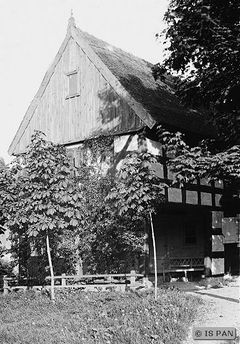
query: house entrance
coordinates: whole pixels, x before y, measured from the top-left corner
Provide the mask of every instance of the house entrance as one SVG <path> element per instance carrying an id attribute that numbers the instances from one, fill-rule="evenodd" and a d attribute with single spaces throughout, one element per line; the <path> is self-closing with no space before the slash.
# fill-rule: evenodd
<path id="1" fill-rule="evenodd" d="M 160 213 L 154 218 L 154 226 L 156 241 L 158 273 L 173 272 L 173 271 L 180 272 L 185 272 L 185 276 L 187 271 L 204 271 L 204 259 L 206 231 L 206 219 L 207 217 L 205 213 L 191 210 L 191 211 Z M 153 272 L 153 258 L 152 249 L 150 246 L 150 272 Z"/>

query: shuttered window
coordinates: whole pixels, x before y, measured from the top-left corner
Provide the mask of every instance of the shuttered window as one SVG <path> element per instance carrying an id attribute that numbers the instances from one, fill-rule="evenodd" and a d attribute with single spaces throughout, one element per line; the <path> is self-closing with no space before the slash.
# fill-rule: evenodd
<path id="1" fill-rule="evenodd" d="M 76 71 L 72 71 L 67 74 L 68 80 L 68 93 L 67 98 L 70 98 L 75 96 L 79 96 L 78 79 L 78 72 Z"/>
<path id="2" fill-rule="evenodd" d="M 69 77 L 69 95 L 72 95 L 77 94 L 77 73 L 72 73 L 74 74 L 70 74 Z"/>

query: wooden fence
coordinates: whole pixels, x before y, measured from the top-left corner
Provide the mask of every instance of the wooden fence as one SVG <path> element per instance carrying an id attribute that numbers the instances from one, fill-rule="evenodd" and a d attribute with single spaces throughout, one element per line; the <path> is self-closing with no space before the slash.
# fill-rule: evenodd
<path id="1" fill-rule="evenodd" d="M 107 274 L 85 275 L 69 275 L 63 274 L 58 276 L 54 276 L 54 287 L 58 289 L 59 288 L 67 288 L 87 290 L 104 290 L 115 287 L 118 287 L 118 289 L 125 290 L 127 284 L 130 288 L 134 288 L 137 286 L 146 285 L 147 279 L 144 275 L 138 274 L 133 270 L 128 274 Z M 17 290 L 21 290 L 25 291 L 28 289 L 37 290 L 41 290 L 43 286 L 28 286 L 16 285 L 16 278 L 4 276 L 3 279 L 3 292 L 5 296 L 10 291 Z M 46 283 L 50 282 L 51 277 L 50 276 L 46 277 Z M 51 285 L 47 285 L 43 288 L 49 289 Z"/>

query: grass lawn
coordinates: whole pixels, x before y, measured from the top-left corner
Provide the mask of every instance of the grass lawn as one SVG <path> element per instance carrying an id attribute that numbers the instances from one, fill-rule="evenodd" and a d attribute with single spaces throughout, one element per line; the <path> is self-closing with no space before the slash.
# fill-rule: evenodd
<path id="1" fill-rule="evenodd" d="M 201 303 L 200 299 L 185 294 L 177 290 L 159 289 L 159 298 L 155 302 L 152 293 L 142 294 L 142 295 L 130 292 L 123 293 L 109 292 L 97 292 L 63 291 L 58 293 L 56 303 L 52 305 L 48 297 L 28 292 L 24 294 L 16 293 L 5 296 L 0 296 L 0 344 L 40 344 L 45 343 L 50 344 L 54 343 L 79 344 L 101 343 L 116 344 L 122 343 L 127 344 L 157 343 L 174 344 L 181 343 L 187 333 L 189 324 L 193 321 L 198 307 Z"/>

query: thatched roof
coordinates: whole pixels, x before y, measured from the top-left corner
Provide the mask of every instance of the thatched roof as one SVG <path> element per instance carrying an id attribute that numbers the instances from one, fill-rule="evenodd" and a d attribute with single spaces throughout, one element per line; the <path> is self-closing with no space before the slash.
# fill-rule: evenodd
<path id="1" fill-rule="evenodd" d="M 86 41 L 90 46 L 133 98 L 140 103 L 157 123 L 168 125 L 186 131 L 197 133 L 203 135 L 212 135 L 213 131 L 210 128 L 209 124 L 205 123 L 204 116 L 195 111 L 184 108 L 174 93 L 174 90 L 168 85 L 160 81 L 155 81 L 152 75 L 152 64 L 142 59 L 113 46 L 85 32 L 83 32 L 77 29 L 79 33 Z"/>

